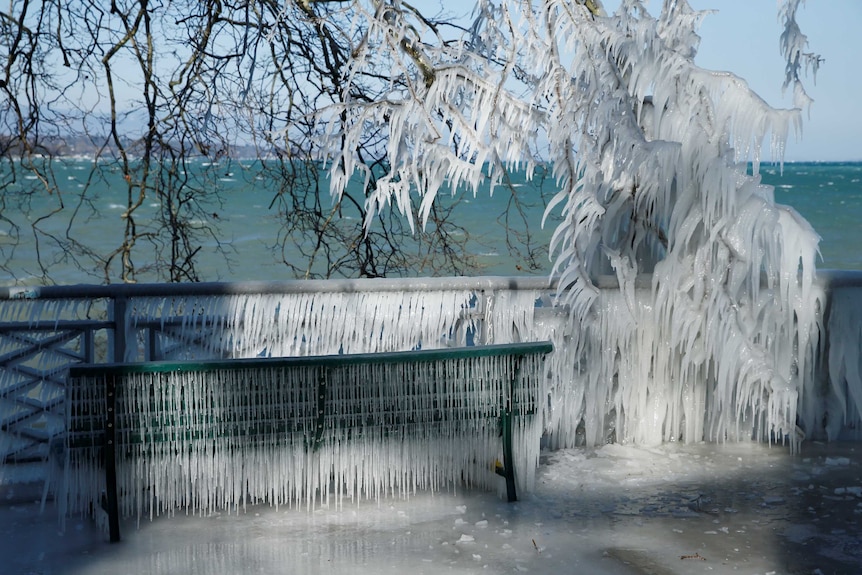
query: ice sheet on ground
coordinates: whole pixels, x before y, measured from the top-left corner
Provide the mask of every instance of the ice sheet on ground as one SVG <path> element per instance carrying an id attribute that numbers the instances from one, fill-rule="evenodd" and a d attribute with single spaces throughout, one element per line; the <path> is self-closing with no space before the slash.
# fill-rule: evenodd
<path id="1" fill-rule="evenodd" d="M 651 448 L 610 445 L 597 449 L 569 449 L 544 454 L 536 479 L 536 491 L 511 505 L 491 493 L 465 490 L 454 493 L 419 493 L 409 498 L 308 512 L 257 506 L 239 514 L 162 517 L 136 528 L 133 520 L 123 523 L 123 542 L 112 546 L 90 520 L 73 517 L 62 534 L 53 507 L 39 515 L 40 490 L 8 484 L 0 492 L 0 554 L 4 563 L 2 572 L 14 575 L 156 573 L 210 574 L 215 573 L 339 573 L 384 575 L 399 573 L 491 573 L 692 574 L 696 573 L 797 574 L 862 572 L 862 445 L 805 443 L 801 455 L 789 456 L 786 448 L 746 444 L 710 445 L 667 445 Z"/>

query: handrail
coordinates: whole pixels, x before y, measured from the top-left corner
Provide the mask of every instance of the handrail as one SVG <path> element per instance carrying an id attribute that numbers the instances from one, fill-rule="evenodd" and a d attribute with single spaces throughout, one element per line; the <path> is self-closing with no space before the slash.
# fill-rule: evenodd
<path id="1" fill-rule="evenodd" d="M 371 278 L 349 279 L 224 282 L 119 284 L 97 285 L 82 284 L 55 286 L 0 286 L 0 300 L 56 298 L 79 299 L 150 297 L 162 297 L 199 295 L 276 294 L 309 293 L 351 293 L 369 291 L 417 291 L 444 290 L 555 289 L 557 280 L 543 276 L 463 276 L 458 277 L 404 278 Z"/>
<path id="2" fill-rule="evenodd" d="M 87 320 L 57 319 L 47 319 L 42 321 L 35 320 L 26 322 L 0 322 L 0 333 L 6 332 L 25 331 L 32 331 L 40 329 L 68 329 L 89 330 L 110 329 L 115 326 L 115 322 L 106 320 Z"/>

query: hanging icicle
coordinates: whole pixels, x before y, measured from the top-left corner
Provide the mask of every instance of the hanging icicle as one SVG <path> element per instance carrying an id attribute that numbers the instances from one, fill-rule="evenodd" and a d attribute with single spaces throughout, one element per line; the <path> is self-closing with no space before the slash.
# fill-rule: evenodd
<path id="1" fill-rule="evenodd" d="M 449 345 L 465 345 L 463 325 L 459 335 L 461 339 L 453 341 L 449 339 L 469 308 L 473 290 L 454 290 L 335 292 L 307 292 L 280 294 L 242 294 L 218 296 L 159 298 L 134 297 L 131 307 L 135 312 L 130 321 L 137 326 L 154 325 L 159 327 L 164 359 L 200 359 L 234 357 L 284 357 L 436 348 Z"/>

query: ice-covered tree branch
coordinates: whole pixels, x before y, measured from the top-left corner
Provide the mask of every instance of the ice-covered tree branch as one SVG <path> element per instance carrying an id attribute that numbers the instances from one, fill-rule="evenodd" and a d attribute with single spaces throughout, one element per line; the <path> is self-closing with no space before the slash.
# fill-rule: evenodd
<path id="1" fill-rule="evenodd" d="M 348 85 L 342 102 L 322 116 L 325 130 L 324 155 L 330 162 L 334 194 L 338 195 L 354 172 L 370 173 L 351 145 L 369 131 L 386 133 L 388 168 L 366 203 L 370 215 L 392 204 L 408 217 L 411 196 L 421 197 L 423 222 L 436 196 L 447 186 L 477 190 L 481 180 L 496 186 L 507 168 L 531 171 L 540 164 L 551 165 L 559 192 L 549 208 L 563 215 L 551 245 L 560 287 L 559 302 L 569 307 L 574 331 L 604 330 L 603 345 L 620 350 L 606 358 L 577 336 L 579 365 L 592 365 L 603 377 L 619 436 L 639 440 L 742 436 L 773 437 L 796 436 L 797 407 L 812 399 L 799 396 L 814 376 L 813 351 L 818 345 L 817 302 L 810 297 L 818 237 L 792 209 L 775 204 L 771 189 L 759 183 L 759 166 L 766 141 L 774 159 L 780 161 L 789 132 L 800 125 L 800 109 L 772 109 L 735 74 L 700 69 L 694 62 L 699 38 L 696 30 L 705 14 L 693 10 L 685 0 L 666 0 L 656 17 L 638 0 L 623 0 L 615 13 L 607 16 L 598 2 L 551 0 L 540 2 L 480 2 L 471 31 L 454 42 L 423 43 L 422 54 L 435 73 L 433 83 L 393 38 L 425 38 L 421 23 L 409 24 L 370 12 L 367 41 L 351 63 L 351 75 L 389 74 L 390 82 L 372 101 L 352 99 Z M 794 22 L 799 0 L 790 0 L 782 9 L 788 82 L 800 96 L 805 39 Z M 594 279 L 608 272 L 617 276 L 629 318 L 611 325 Z M 656 402 L 657 429 L 646 430 L 631 418 L 644 410 L 646 396 Z M 651 300 L 638 302 L 633 278 L 652 274 Z M 704 414 L 685 402 L 703 397 Z"/>
<path id="2" fill-rule="evenodd" d="M 0 268 L 12 279 L 33 277 L 50 284 L 56 258 L 99 281 L 198 281 L 201 254 L 212 245 L 228 268 L 241 256 L 222 235 L 225 220 L 212 217 L 223 209 L 220 180 L 227 164 L 251 184 L 271 191 L 270 213 L 283 224 L 268 246 L 290 275 L 304 277 L 466 274 L 478 270 L 476 258 L 466 250 L 470 232 L 450 219 L 451 206 L 436 205 L 434 226 L 416 236 L 398 214 L 366 214 L 364 187 L 332 203 L 319 193 L 326 177 L 314 159 L 317 148 L 314 113 L 348 96 L 352 102 L 372 102 L 391 81 L 391 69 L 348 75 L 351 56 L 363 53 L 364 26 L 379 16 L 394 35 L 385 40 L 409 69 L 420 70 L 417 86 L 421 91 L 436 72 L 426 64 L 424 40 L 416 30 L 436 40 L 447 23 L 404 3 L 308 0 L 261 0 L 253 2 L 146 1 L 140 0 L 45 2 L 12 0 L 0 9 L 0 232 L 13 239 L 0 245 Z M 353 153 L 372 169 L 366 185 L 372 190 L 387 161 L 382 132 L 367 132 L 351 142 Z M 97 215 L 100 189 L 119 194 L 116 232 L 94 241 L 86 235 L 87 219 Z M 71 152 L 92 156 L 84 186 L 67 196 L 52 161 Z M 36 243 L 36 257 L 21 270 L 15 252 Z M 375 220 L 374 229 L 366 233 L 362 221 Z M 142 214 L 158 204 L 159 215 Z"/>

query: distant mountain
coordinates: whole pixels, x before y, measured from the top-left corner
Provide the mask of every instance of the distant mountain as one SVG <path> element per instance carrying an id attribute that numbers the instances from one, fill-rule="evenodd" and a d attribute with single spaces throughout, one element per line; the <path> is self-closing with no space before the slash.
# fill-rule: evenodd
<path id="1" fill-rule="evenodd" d="M 31 140 L 28 146 L 24 146 L 20 140 L 7 135 L 0 135 L 0 157 L 19 157 L 27 153 L 53 157 L 79 157 L 92 158 L 98 156 L 104 158 L 116 157 L 118 153 L 118 147 L 114 141 L 105 136 L 99 137 L 80 135 L 57 137 L 43 137 L 37 141 Z M 214 155 L 218 157 L 243 158 L 254 158 L 259 156 L 261 152 L 257 147 L 249 145 L 231 146 L 226 152 L 220 146 Z M 141 140 L 125 139 L 121 143 L 129 156 L 140 156 L 143 152 Z M 214 147 L 203 150 L 197 148 L 191 149 L 186 153 L 186 157 L 210 157 L 215 149 Z"/>

